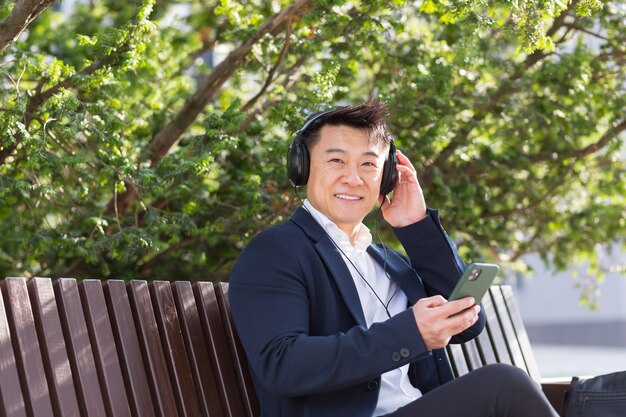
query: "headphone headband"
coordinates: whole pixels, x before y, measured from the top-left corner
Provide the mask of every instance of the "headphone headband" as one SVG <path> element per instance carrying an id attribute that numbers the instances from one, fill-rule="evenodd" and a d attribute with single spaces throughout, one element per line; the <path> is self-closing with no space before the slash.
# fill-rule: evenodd
<path id="1" fill-rule="evenodd" d="M 296 132 L 296 137 L 301 136 L 309 127 L 311 125 L 318 120 L 327 114 L 333 111 L 334 110 L 325 110 L 327 111 L 323 111 L 310 115 L 303 126 Z"/>

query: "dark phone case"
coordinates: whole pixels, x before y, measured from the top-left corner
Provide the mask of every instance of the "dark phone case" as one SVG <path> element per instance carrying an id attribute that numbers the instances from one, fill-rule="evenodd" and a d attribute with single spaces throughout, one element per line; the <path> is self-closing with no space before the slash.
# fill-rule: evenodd
<path id="1" fill-rule="evenodd" d="M 471 263 L 468 267 L 458 282 L 451 295 L 449 298 L 450 301 L 470 296 L 476 300 L 476 304 L 480 302 L 491 285 L 499 270 L 498 266 L 494 264 L 480 263 Z M 477 279 L 470 281 L 469 278 L 472 272 L 476 267 L 483 270 Z"/>

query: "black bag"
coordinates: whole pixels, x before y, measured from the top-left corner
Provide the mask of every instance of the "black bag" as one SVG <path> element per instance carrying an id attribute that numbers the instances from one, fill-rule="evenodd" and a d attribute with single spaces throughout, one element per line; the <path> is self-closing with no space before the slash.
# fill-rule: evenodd
<path id="1" fill-rule="evenodd" d="M 570 389 L 567 394 L 565 414 L 565 417 L 626 417 L 626 371 L 623 371 L 581 380 L 577 377 L 572 378 Z"/>

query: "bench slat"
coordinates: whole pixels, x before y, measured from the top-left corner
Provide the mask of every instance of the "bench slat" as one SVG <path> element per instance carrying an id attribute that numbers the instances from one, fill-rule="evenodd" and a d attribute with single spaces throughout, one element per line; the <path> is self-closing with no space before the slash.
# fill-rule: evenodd
<path id="1" fill-rule="evenodd" d="M 516 335 L 505 304 L 505 301 L 499 288 L 497 287 L 492 287 L 491 290 L 492 299 L 504 337 L 505 341 L 514 365 L 528 372 Z"/>
<path id="2" fill-rule="evenodd" d="M 507 308 L 514 332 L 518 341 L 528 374 L 535 380 L 538 382 L 541 380 L 540 372 L 526 331 L 522 319 L 519 309 L 515 300 L 512 288 L 509 286 L 501 286 L 500 289 L 502 293 L 504 304 Z"/>
<path id="3" fill-rule="evenodd" d="M 102 381 L 102 389 L 106 410 L 106 415 L 112 417 L 131 417 L 130 406 L 126 393 L 120 365 L 115 345 L 111 343 L 114 339 L 101 282 L 97 280 L 83 280 L 79 287 L 82 294 L 87 325 L 92 341 L 93 352 L 95 356 L 95 364 Z"/>
<path id="4" fill-rule="evenodd" d="M 181 415 L 185 417 L 200 417 L 200 410 L 194 386 L 189 363 L 187 357 L 172 291 L 171 287 L 169 282 L 157 281 L 150 284 L 151 293 L 155 307 L 157 323 L 161 331 L 165 357 L 178 406 Z"/>
<path id="5" fill-rule="evenodd" d="M 37 333 L 33 314 L 25 280 L 20 278 L 9 278 L 3 281 L 3 290 L 8 306 L 7 310 L 11 333 L 15 336 L 13 340 L 14 348 L 20 353 L 16 356 L 25 402 L 26 410 L 28 415 L 47 417 L 52 415 L 53 411 Z"/>
<path id="6" fill-rule="evenodd" d="M 18 375 L 17 361 L 13 349 L 9 321 L 2 291 L 0 291 L 0 369 L 3 369 L 0 373 L 0 415 L 10 415 L 16 417 L 26 417 L 26 408 L 20 384 L 20 379 Z M 6 285 L 3 281 L 1 284 L 3 290 Z"/>
<path id="7" fill-rule="evenodd" d="M 60 278 L 54 284 L 57 299 L 59 303 L 59 311 L 61 320 L 65 325 L 65 338 L 67 345 L 69 357 L 73 372 L 82 416 L 97 417 L 105 417 L 105 408 L 96 367 L 85 318 L 83 314 L 82 304 L 76 280 L 67 278 Z"/>
<path id="8" fill-rule="evenodd" d="M 149 384 L 158 414 L 164 417 L 178 417 L 179 415 L 170 380 L 169 372 L 167 367 L 150 295 L 148 285 L 145 281 L 133 280 L 128 284 L 130 293 L 131 305 L 135 314 L 137 330 L 147 367 Z"/>
<path id="9" fill-rule="evenodd" d="M 239 388 L 232 357 L 229 348 L 222 322 L 220 318 L 220 312 L 213 285 L 209 282 L 198 282 L 193 285 L 198 304 L 201 322 L 207 336 L 207 342 L 211 349 L 212 357 L 212 362 L 217 375 L 219 376 L 220 394 L 224 400 L 223 405 L 224 410 L 229 417 L 241 417 L 246 416 L 242 395 Z"/>
<path id="10" fill-rule="evenodd" d="M 33 278 L 27 282 L 34 314 L 38 329 L 41 345 L 41 351 L 46 373 L 48 377 L 52 405 L 57 416 L 79 416 L 80 412 L 72 372 L 54 292 L 52 281 L 48 278 Z"/>
<path id="11" fill-rule="evenodd" d="M 446 352 L 450 361 L 454 375 L 457 378 L 468 373 L 469 371 L 469 367 L 462 349 L 461 345 L 455 344 L 449 344 L 446 348 Z"/>
<path id="12" fill-rule="evenodd" d="M 462 345 L 463 349 L 469 369 L 472 370 L 478 369 L 484 365 L 482 360 L 478 346 L 475 339 L 472 339 Z"/>
<path id="13" fill-rule="evenodd" d="M 253 417 L 259 414 L 259 406 L 247 363 L 247 358 L 235 329 L 230 312 L 230 304 L 228 298 L 228 283 L 221 282 L 215 284 L 215 289 L 223 323 L 232 356 L 234 360 L 235 368 L 236 373 L 245 403 L 246 410 L 248 417 Z"/>
<path id="14" fill-rule="evenodd" d="M 512 364 L 512 361 L 502 329 L 500 325 L 498 316 L 495 310 L 492 295 L 494 288 L 492 287 L 483 299 L 482 303 L 485 310 L 486 320 L 486 330 L 489 336 L 496 359 L 498 363 Z"/>
<path id="15" fill-rule="evenodd" d="M 486 329 L 485 331 L 481 332 L 476 339 L 474 339 L 480 353 L 482 360 L 483 364 L 489 364 L 496 363 L 497 359 L 490 339 L 489 338 L 489 333 Z"/>
<path id="16" fill-rule="evenodd" d="M 118 349 L 123 376 L 126 382 L 129 402 L 134 416 L 139 417 L 156 417 L 148 382 L 147 373 L 144 364 L 137 330 L 135 325 L 125 282 L 120 280 L 110 280 L 104 284 L 104 291 L 111 317 L 114 336 Z"/>
<path id="17" fill-rule="evenodd" d="M 223 417 L 224 413 L 218 387 L 216 383 L 217 375 L 211 362 L 199 313 L 191 283 L 187 281 L 177 281 L 172 284 L 180 322 L 190 364 L 198 395 L 198 399 L 204 416 L 213 417 Z"/>

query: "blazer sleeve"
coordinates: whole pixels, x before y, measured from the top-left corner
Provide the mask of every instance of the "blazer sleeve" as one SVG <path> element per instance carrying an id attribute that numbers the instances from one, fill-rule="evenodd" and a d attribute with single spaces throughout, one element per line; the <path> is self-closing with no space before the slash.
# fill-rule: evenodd
<path id="1" fill-rule="evenodd" d="M 419 222 L 400 228 L 394 229 L 395 234 L 403 246 L 410 260 L 411 265 L 420 277 L 428 296 L 441 295 L 447 299 L 466 268 L 465 264 L 459 255 L 455 244 L 448 236 L 441 223 L 438 211 L 428 208 L 428 216 Z M 463 343 L 477 336 L 485 328 L 486 318 L 482 308 L 477 323 L 452 338 L 451 343 Z"/>
<path id="2" fill-rule="evenodd" d="M 304 235 L 289 236 L 270 230 L 255 237 L 240 256 L 231 272 L 229 291 L 232 315 L 254 377 L 270 394 L 284 397 L 309 395 L 333 391 L 377 378 L 383 373 L 426 356 L 428 352 L 416 327 L 411 308 L 384 322 L 372 325 L 369 329 L 354 324 L 354 320 L 341 315 L 324 317 L 325 310 L 332 311 L 323 303 L 335 303 L 337 295 L 325 294 L 322 287 L 332 280 L 312 246 Z M 312 334 L 311 327 L 314 320 L 330 323 L 345 323 L 344 330 L 325 334 Z M 312 303 L 317 303 L 318 309 L 314 310 Z"/>

